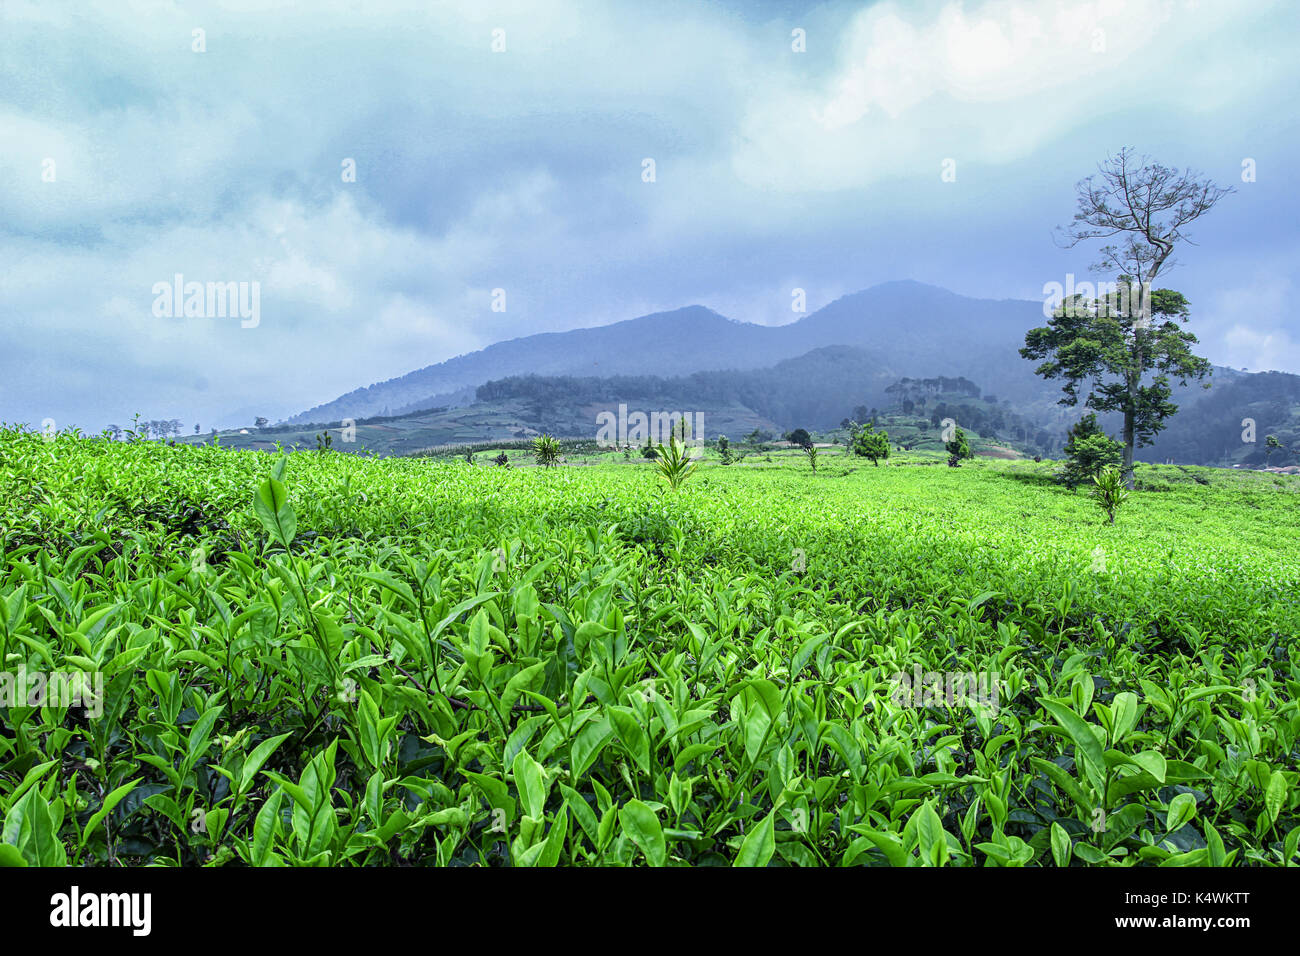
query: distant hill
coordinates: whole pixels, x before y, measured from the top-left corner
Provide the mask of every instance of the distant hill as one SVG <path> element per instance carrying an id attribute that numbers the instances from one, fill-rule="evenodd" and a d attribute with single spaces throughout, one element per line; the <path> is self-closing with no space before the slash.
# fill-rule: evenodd
<path id="1" fill-rule="evenodd" d="M 352 443 L 345 440 L 346 431 L 338 421 L 324 424 L 284 425 L 266 429 L 237 429 L 218 433 L 222 447 L 271 451 L 278 443 L 288 450 L 317 448 L 317 436 L 329 431 L 334 451 L 349 452 L 365 451 L 385 455 L 407 455 L 438 447 L 527 440 L 545 431 L 558 436 L 594 439 L 596 415 L 607 407 L 602 403 L 568 405 L 562 419 L 539 421 L 531 401 L 516 399 L 503 401 L 477 402 L 466 406 L 423 411 L 409 415 L 356 420 Z M 780 426 L 745 406 L 729 402 L 690 408 L 703 414 L 707 436 L 714 439 L 718 433 L 742 436 L 756 429 L 777 433 Z M 178 438 L 183 443 L 211 443 L 213 434 Z M 656 406 L 649 411 L 681 411 L 685 409 Z"/>
<path id="2" fill-rule="evenodd" d="M 659 313 L 600 327 L 557 333 L 544 333 L 511 340 L 345 394 L 336 399 L 291 417 L 289 422 L 310 422 L 362 417 L 445 404 L 445 398 L 461 391 L 463 397 L 489 379 L 532 373 L 542 375 L 592 375 L 635 374 L 650 371 L 692 371 L 715 367 L 721 358 L 737 367 L 754 367 L 784 357 L 751 340 L 749 331 L 761 328 L 734 322 L 698 305 L 670 312 Z"/>
<path id="3" fill-rule="evenodd" d="M 436 446 L 528 439 L 544 431 L 562 437 L 594 439 L 600 415 L 626 405 L 628 412 L 700 414 L 706 439 L 724 433 L 735 440 L 756 429 L 778 434 L 796 427 L 828 432 L 847 418 L 887 422 L 893 439 L 909 447 L 929 447 L 943 418 L 951 417 L 971 435 L 1013 444 L 1024 453 L 1059 456 L 1066 429 L 1083 411 L 1055 404 L 1061 393 L 1054 384 L 1038 382 L 1039 393 L 1030 400 L 1012 400 L 1002 380 L 996 392 L 964 377 L 907 377 L 875 350 L 829 345 L 760 369 L 703 371 L 685 375 L 543 376 L 532 374 L 493 379 L 462 395 L 463 404 L 355 420 L 355 443 L 345 443 L 341 420 L 323 424 L 304 423 L 222 432 L 222 445 L 247 448 L 316 447 L 316 435 L 330 430 L 337 450 L 403 455 Z M 1181 408 L 1154 445 L 1137 451 L 1140 461 L 1214 465 L 1289 466 L 1300 462 L 1300 376 L 1281 373 L 1243 373 L 1216 366 L 1210 388 L 1175 387 L 1175 400 Z M 1104 429 L 1116 436 L 1121 424 L 1114 415 L 1101 418 Z M 1253 420 L 1255 442 L 1243 441 L 1243 419 Z M 1266 455 L 1266 437 L 1274 434 L 1283 446 Z M 208 434 L 183 440 L 209 441 Z"/>
<path id="4" fill-rule="evenodd" d="M 959 375 L 996 385 L 1000 393 L 1015 401 L 1044 396 L 1045 388 L 1017 353 L 1026 330 L 1042 322 L 1041 302 L 973 299 L 913 281 L 889 282 L 842 298 L 788 325 L 771 327 L 735 321 L 699 305 L 597 327 L 533 335 L 504 342 L 359 389 L 288 418 L 292 424 L 400 413 L 425 407 L 466 403 L 468 390 L 493 379 L 528 374 L 548 376 L 679 375 L 708 370 L 743 370 L 764 368 L 826 346 L 855 346 L 886 357 L 896 375 Z"/>
<path id="5" fill-rule="evenodd" d="M 887 386 L 897 377 L 878 355 L 861 349 L 828 346 L 765 369 L 742 371 L 710 371 L 668 378 L 654 375 L 590 376 L 516 376 L 487 382 L 475 389 L 472 402 L 458 406 L 417 410 L 409 414 L 355 418 L 355 442 L 345 444 L 341 419 L 323 423 L 288 423 L 261 429 L 237 429 L 220 433 L 223 446 L 272 450 L 278 441 L 286 447 L 316 447 L 316 435 L 330 429 L 335 448 L 346 451 L 364 448 L 384 454 L 404 454 L 430 446 L 528 438 L 544 431 L 558 436 L 595 438 L 598 415 L 627 403 L 630 411 L 701 413 L 707 438 L 744 435 L 756 429 L 779 432 L 795 426 L 829 428 L 851 413 L 853 404 L 884 404 Z M 190 442 L 211 440 L 211 434 L 184 439 Z"/>
<path id="6" fill-rule="evenodd" d="M 1245 373 L 1215 368 L 1212 387 L 1190 401 L 1177 399 L 1180 403 L 1180 412 L 1171 418 L 1166 429 L 1158 435 L 1153 446 L 1140 450 L 1137 457 L 1149 462 L 1162 462 L 1169 458 L 1179 463 L 1281 467 L 1300 464 L 1300 376 L 1279 372 Z M 1270 434 L 1276 436 L 1283 447 L 1268 454 L 1265 440 Z"/>

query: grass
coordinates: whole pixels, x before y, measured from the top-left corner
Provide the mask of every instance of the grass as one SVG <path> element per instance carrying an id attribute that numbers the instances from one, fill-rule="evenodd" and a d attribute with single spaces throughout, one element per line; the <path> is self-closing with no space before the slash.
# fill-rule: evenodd
<path id="1" fill-rule="evenodd" d="M 96 708 L 0 705 L 0 863 L 427 865 L 1296 865 L 1297 807 L 1300 480 L 1256 473 L 1140 466 L 1141 482 L 1112 527 L 1088 496 L 1053 484 L 1051 462 L 977 460 L 949 470 L 938 456 L 900 454 L 879 466 L 828 451 L 813 475 L 801 453 L 779 451 L 724 468 L 712 452 L 674 493 L 659 490 L 654 463 L 613 455 L 584 468 L 469 468 L 464 462 L 296 453 L 283 465 L 263 453 L 0 432 L 0 650 L 6 671 L 100 674 L 104 692 Z"/>

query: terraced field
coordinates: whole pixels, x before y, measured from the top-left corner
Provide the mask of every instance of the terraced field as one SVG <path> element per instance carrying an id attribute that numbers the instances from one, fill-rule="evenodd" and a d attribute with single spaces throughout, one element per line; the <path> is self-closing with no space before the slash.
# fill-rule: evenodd
<path id="1" fill-rule="evenodd" d="M 1052 464 L 983 460 L 950 470 L 936 458 L 899 456 L 877 467 L 824 451 L 816 474 L 793 455 L 728 467 L 709 460 L 675 493 L 659 485 L 652 464 L 522 469 L 309 452 L 290 455 L 6 432 L 0 437 L 0 789 L 0 864 L 327 865 L 1295 865 L 1299 862 L 1300 478 L 1142 465 L 1139 489 L 1110 527 L 1092 502 L 1051 482 Z"/>

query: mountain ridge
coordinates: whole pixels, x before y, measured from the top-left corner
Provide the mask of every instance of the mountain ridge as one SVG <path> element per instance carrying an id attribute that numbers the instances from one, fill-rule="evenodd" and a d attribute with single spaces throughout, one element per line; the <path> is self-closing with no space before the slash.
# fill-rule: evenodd
<path id="1" fill-rule="evenodd" d="M 1041 303 L 1014 299 L 977 299 L 914 280 L 892 280 L 841 297 L 785 325 L 767 326 L 732 318 L 699 303 L 580 329 L 542 332 L 506 340 L 357 389 L 287 418 L 289 424 L 398 413 L 432 405 L 469 403 L 469 390 L 489 380 L 523 374 L 551 375 L 684 374 L 701 371 L 758 369 L 815 349 L 833 345 L 864 347 L 887 353 L 901 374 L 965 375 L 976 380 L 1005 382 L 1001 390 L 1019 398 L 1041 393 L 1043 388 L 1017 353 L 1025 331 L 1041 318 Z M 974 318 L 995 332 L 991 337 L 971 327 Z"/>

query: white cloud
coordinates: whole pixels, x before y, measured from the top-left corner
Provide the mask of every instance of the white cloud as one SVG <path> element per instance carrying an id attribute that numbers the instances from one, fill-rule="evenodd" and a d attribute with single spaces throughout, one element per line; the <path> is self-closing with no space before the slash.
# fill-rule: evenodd
<path id="1" fill-rule="evenodd" d="M 1212 295 L 1204 308 L 1204 321 L 1196 323 L 1205 330 L 1198 334 L 1217 362 L 1235 368 L 1246 368 L 1252 371 L 1294 371 L 1300 368 L 1300 343 L 1285 326 L 1292 321 L 1292 309 L 1295 298 L 1295 285 L 1289 277 L 1260 263 L 1248 281 L 1237 283 Z M 1281 266 L 1280 259 L 1272 265 Z"/>
<path id="2" fill-rule="evenodd" d="M 787 73 L 755 85 L 732 158 L 737 175 L 754 186 L 793 191 L 850 189 L 931 169 L 937 183 L 941 158 L 953 157 L 961 163 L 1005 162 L 1017 159 L 1081 126 L 1122 108 L 1195 113 L 1212 101 L 1268 90 L 1269 70 L 1242 71 L 1222 52 L 1268 23 L 1270 4 L 1204 3 L 1192 14 L 1169 0 L 1002 0 L 905 4 L 889 0 L 864 9 L 845 27 L 830 71 L 802 81 Z"/>

